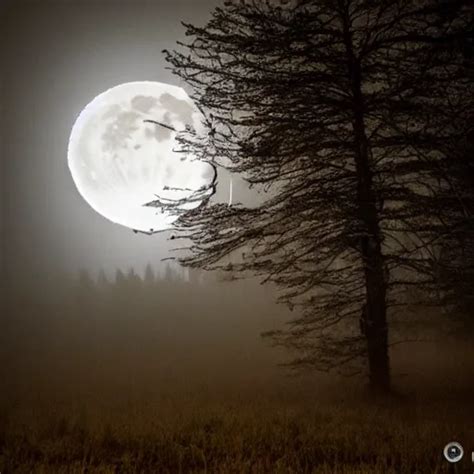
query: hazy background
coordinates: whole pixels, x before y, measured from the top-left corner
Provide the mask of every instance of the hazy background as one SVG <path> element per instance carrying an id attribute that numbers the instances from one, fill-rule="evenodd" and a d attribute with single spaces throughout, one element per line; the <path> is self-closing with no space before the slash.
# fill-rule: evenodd
<path id="1" fill-rule="evenodd" d="M 148 261 L 159 266 L 159 260 L 168 255 L 169 242 L 166 235 L 153 236 L 137 235 L 130 230 L 109 222 L 89 207 L 76 190 L 67 165 L 67 144 L 72 125 L 84 106 L 100 93 L 120 83 L 141 80 L 155 80 L 179 85 L 176 78 L 166 69 L 161 50 L 172 47 L 185 35 L 181 20 L 204 25 L 218 0 L 128 1 L 20 1 L 2 3 L 0 32 L 1 56 L 0 65 L 2 88 L 1 96 L 2 170 L 2 243 L 7 273 L 22 275 L 26 272 L 43 275 L 65 270 L 74 271 L 81 267 L 95 271 L 104 267 L 110 274 L 117 268 L 135 267 L 141 273 Z M 225 195 L 228 189 L 227 178 L 221 176 L 220 194 Z M 233 193 L 239 199 L 239 184 Z"/>
<path id="2" fill-rule="evenodd" d="M 220 318 L 222 332 L 232 334 L 234 347 L 239 348 L 251 343 L 274 358 L 265 361 L 271 366 L 279 357 L 259 340 L 259 332 L 274 327 L 296 315 L 274 303 L 275 291 L 270 287 L 263 288 L 254 281 L 217 283 L 218 275 L 198 276 L 190 281 L 170 283 L 170 278 L 178 279 L 182 276 L 177 268 L 171 269 L 161 259 L 170 255 L 169 249 L 174 246 L 165 233 L 152 236 L 134 234 L 131 230 L 112 223 L 95 212 L 80 196 L 71 178 L 67 164 L 67 145 L 72 125 L 85 105 L 106 89 L 127 81 L 153 80 L 182 85 L 166 68 L 161 51 L 172 47 L 185 36 L 181 21 L 204 25 L 219 0 L 199 0 L 123 1 L 15 0 L 1 3 L 0 45 L 1 97 L 1 201 L 2 207 L 1 252 L 4 282 L 11 283 L 10 315 L 21 333 L 12 337 L 12 343 L 19 343 L 24 333 L 33 331 L 34 321 L 45 322 L 57 314 L 82 313 L 81 307 L 68 306 L 63 300 L 76 301 L 68 279 L 76 280 L 81 269 L 86 271 L 88 277 L 96 280 L 101 268 L 110 282 L 115 282 L 117 268 L 126 274 L 133 268 L 132 283 L 136 274 L 144 276 L 145 266 L 150 263 L 157 277 L 153 287 L 160 296 L 155 297 L 148 284 L 146 298 L 153 302 L 147 323 L 130 320 L 131 325 L 141 324 L 144 336 L 155 319 L 160 325 L 180 313 L 182 329 L 204 342 L 211 333 L 217 342 L 221 334 L 213 330 L 216 318 Z M 441 354 L 439 345 L 435 343 L 399 347 L 394 361 L 395 374 L 404 372 L 403 365 L 418 376 L 428 364 L 436 370 L 435 354 Z M 192 315 L 182 301 L 190 298 L 191 291 L 202 326 L 189 331 Z M 254 199 L 242 183 L 234 179 L 234 200 Z M 218 199 L 227 199 L 229 176 L 221 174 L 219 178 Z M 113 311 L 126 315 L 118 303 L 109 301 L 111 330 L 119 330 L 113 326 Z M 131 303 L 140 301 L 143 295 L 133 285 L 129 286 Z M 174 290 L 169 294 L 160 290 L 166 280 Z M 444 361 L 449 360 L 455 351 L 445 346 Z M 184 342 L 176 340 L 175 352 L 185 351 Z M 30 307 L 21 309 L 17 302 L 30 299 Z M 241 300 L 247 300 L 246 312 L 236 303 Z M 431 328 L 422 326 L 420 331 L 430 337 Z M 218 360 L 220 352 L 214 349 L 210 360 Z M 168 305 L 172 310 L 165 314 L 159 305 Z M 457 377 L 456 372 L 450 372 L 449 381 Z M 427 311 L 423 320 L 429 321 L 431 316 Z M 194 356 L 204 353 L 201 346 Z M 89 296 L 92 302 L 102 298 Z M 209 309 L 210 299 L 215 309 Z"/>

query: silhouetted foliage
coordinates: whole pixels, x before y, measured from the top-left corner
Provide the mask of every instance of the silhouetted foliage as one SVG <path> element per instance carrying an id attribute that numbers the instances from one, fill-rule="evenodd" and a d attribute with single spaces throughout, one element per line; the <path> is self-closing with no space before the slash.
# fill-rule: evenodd
<path id="1" fill-rule="evenodd" d="M 149 284 L 153 284 L 155 280 L 155 275 L 153 269 L 150 264 L 147 264 L 145 271 L 145 275 L 144 279 L 145 283 Z"/>
<path id="2" fill-rule="evenodd" d="M 439 260 L 437 262 L 438 280 L 440 284 L 440 295 L 443 303 L 448 309 L 449 313 L 454 315 L 456 320 L 461 323 L 461 331 L 465 334 L 472 335 L 474 326 L 474 272 L 474 143 L 474 134 L 471 132 L 452 148 L 456 158 L 451 165 L 450 174 L 453 185 L 446 198 L 460 202 L 462 206 L 455 226 L 453 226 L 450 232 L 443 236 Z M 474 123 L 474 116 L 470 116 L 470 123 Z"/>
<path id="3" fill-rule="evenodd" d="M 164 51 L 173 71 L 193 89 L 193 97 L 205 116 L 208 135 L 200 137 L 191 129 L 179 137 L 184 152 L 191 151 L 199 158 L 241 174 L 251 185 L 268 192 L 264 201 L 254 207 L 218 204 L 202 206 L 179 217 L 177 238 L 191 239 L 190 253 L 179 259 L 183 265 L 255 274 L 282 287 L 280 300 L 300 310 L 285 330 L 269 333 L 276 343 L 296 351 L 297 356 L 290 366 L 359 373 L 367 364 L 372 386 L 385 391 L 390 388 L 389 345 L 403 342 L 388 339 L 388 324 L 399 306 L 406 303 L 405 290 L 416 287 L 419 303 L 431 302 L 440 289 L 439 266 L 443 240 L 463 219 L 462 198 L 452 198 L 454 183 L 450 176 L 458 142 L 472 131 L 472 121 L 466 120 L 472 107 L 472 86 L 467 72 L 473 58 L 465 55 L 472 10 L 467 2 L 388 0 L 296 0 L 278 5 L 271 1 L 225 2 L 204 28 L 186 24 L 189 43 L 179 43 L 181 51 Z M 245 248 L 246 257 L 228 265 L 223 258 Z"/>

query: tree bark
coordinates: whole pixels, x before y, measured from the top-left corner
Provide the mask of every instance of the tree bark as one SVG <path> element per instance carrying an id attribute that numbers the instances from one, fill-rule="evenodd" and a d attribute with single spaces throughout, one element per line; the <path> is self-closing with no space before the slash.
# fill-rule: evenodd
<path id="1" fill-rule="evenodd" d="M 364 99 L 361 86 L 362 82 L 360 61 L 354 54 L 348 14 L 344 26 L 344 31 L 348 62 L 348 72 L 351 85 L 353 110 L 353 130 L 355 159 L 357 179 L 357 203 L 359 216 L 364 228 L 364 234 L 360 239 L 360 250 L 363 261 L 366 293 L 366 304 L 362 316 L 364 323 L 367 345 L 370 389 L 375 393 L 389 393 L 391 384 L 389 355 L 388 350 L 388 335 L 386 297 L 387 284 L 385 280 L 385 273 L 384 261 L 381 248 L 381 241 L 376 198 L 373 187 L 373 178 L 370 162 L 370 149 L 366 133 L 366 127 L 364 121 Z"/>

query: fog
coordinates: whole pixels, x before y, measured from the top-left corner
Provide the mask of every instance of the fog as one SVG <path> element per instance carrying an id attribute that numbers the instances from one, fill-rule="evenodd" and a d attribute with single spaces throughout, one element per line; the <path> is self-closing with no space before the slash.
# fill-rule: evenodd
<path id="1" fill-rule="evenodd" d="M 183 37 L 182 20 L 204 25 L 218 0 L 132 1 L 124 2 L 100 1 L 79 2 L 45 1 L 13 1 L 2 4 L 0 32 L 1 75 L 1 242 L 3 306 L 1 350 L 7 361 L 3 366 L 13 399 L 45 389 L 58 393 L 108 390 L 126 395 L 136 391 L 153 391 L 185 384 L 211 391 L 227 386 L 253 389 L 259 384 L 271 393 L 276 386 L 311 394 L 330 383 L 350 383 L 336 378 L 312 373 L 301 379 L 289 378 L 277 364 L 289 357 L 260 338 L 260 332 L 279 327 L 297 314 L 275 304 L 276 288 L 260 286 L 257 281 L 222 282 L 218 274 L 204 274 L 196 278 L 177 268 L 168 271 L 162 259 L 171 255 L 171 246 L 166 234 L 147 236 L 113 224 L 94 212 L 77 192 L 67 166 L 67 145 L 72 125 L 83 107 L 97 94 L 119 83 L 140 80 L 155 80 L 180 85 L 165 66 L 161 52 Z M 430 330 L 431 314 L 423 308 L 416 313 L 424 322 L 417 324 L 418 334 L 427 335 L 427 341 L 393 347 L 392 354 L 394 381 L 410 389 L 410 379 L 425 388 L 431 378 L 433 385 L 447 387 L 472 380 L 472 368 L 465 362 L 472 359 L 472 347 Z M 234 201 L 253 200 L 243 183 L 234 178 Z M 217 199 L 228 200 L 229 175 L 220 175 Z M 154 281 L 142 281 L 148 261 L 157 276 Z M 132 267 L 134 272 L 127 281 L 115 282 L 117 268 L 126 275 Z M 101 268 L 109 283 L 97 282 Z"/>
<path id="2" fill-rule="evenodd" d="M 7 362 L 9 393 L 18 402 L 33 393 L 48 396 L 78 399 L 91 393 L 119 397 L 153 396 L 186 391 L 220 392 L 227 390 L 259 390 L 280 376 L 277 363 L 282 360 L 281 354 L 262 343 L 259 332 L 271 329 L 288 317 L 286 309 L 275 305 L 272 293 L 250 281 L 236 283 L 212 281 L 201 273 L 191 272 L 187 282 L 169 266 L 163 276 L 153 276 L 150 266 L 143 281 L 132 270 L 125 276 L 120 271 L 112 281 L 107 281 L 103 275 L 96 282 L 84 271 L 76 278 L 65 278 L 47 283 L 31 282 L 34 287 L 11 290 L 8 299 L 6 323 L 2 332 L 2 346 Z"/>
<path id="3" fill-rule="evenodd" d="M 155 399 L 165 395 L 176 396 L 187 394 L 220 397 L 249 396 L 257 399 L 261 396 L 302 396 L 320 400 L 337 394 L 353 397 L 353 389 L 344 392 L 341 387 L 363 387 L 364 380 L 342 379 L 337 376 L 311 372 L 296 378 L 279 364 L 288 360 L 289 354 L 271 346 L 259 336 L 261 332 L 279 327 L 296 315 L 275 302 L 274 288 L 259 285 L 253 280 L 229 281 L 214 275 L 191 270 L 185 279 L 177 267 L 168 266 L 160 276 L 150 265 L 141 279 L 133 269 L 108 278 L 101 272 L 97 278 L 84 271 L 74 276 L 38 280 L 34 277 L 24 279 L 21 286 L 11 286 L 5 299 L 1 346 L 3 378 L 2 400 L 26 405 L 31 397 L 83 401 L 90 396 L 113 400 Z M 465 390 L 474 376 L 472 350 L 467 339 L 454 341 L 438 335 L 427 325 L 421 332 L 430 341 L 394 347 L 392 357 L 394 383 L 406 393 L 419 392 L 427 396 L 454 393 L 455 388 Z"/>
<path id="4" fill-rule="evenodd" d="M 212 0 L 142 1 L 114 1 L 103 0 L 82 2 L 21 0 L 2 4 L 0 11 L 0 66 L 1 84 L 0 101 L 1 159 L 2 257 L 5 261 L 5 272 L 20 278 L 26 271 L 39 275 L 76 271 L 82 267 L 97 272 L 101 267 L 112 273 L 117 268 L 144 268 L 148 261 L 157 262 L 167 255 L 170 246 L 165 235 L 151 237 L 135 234 L 129 229 L 111 223 L 95 212 L 80 196 L 74 184 L 67 165 L 67 146 L 72 127 L 81 110 L 98 94 L 120 83 L 141 80 L 158 81 L 178 85 L 177 78 L 168 71 L 161 52 L 164 48 L 172 48 L 185 32 L 180 21 L 204 23 L 217 1 Z M 220 176 L 220 196 L 226 200 L 228 191 L 228 177 Z M 239 184 L 235 182 L 234 191 L 239 199 Z"/>

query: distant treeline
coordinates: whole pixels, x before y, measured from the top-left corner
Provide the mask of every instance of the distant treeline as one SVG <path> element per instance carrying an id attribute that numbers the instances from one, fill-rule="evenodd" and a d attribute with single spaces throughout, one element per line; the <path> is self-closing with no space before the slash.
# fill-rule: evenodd
<path id="1" fill-rule="evenodd" d="M 146 265 L 145 269 L 141 272 L 132 267 L 127 270 L 118 268 L 113 272 L 108 272 L 103 269 L 96 273 L 83 269 L 79 270 L 78 275 L 81 284 L 88 285 L 94 284 L 97 285 L 104 285 L 116 283 L 122 283 L 128 280 L 130 282 L 141 282 L 149 284 L 157 282 L 168 281 L 182 281 L 195 284 L 203 284 L 205 276 L 203 271 L 199 269 L 192 269 L 184 268 L 174 263 L 167 262 L 159 267 L 153 267 L 150 263 Z"/>

